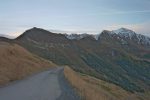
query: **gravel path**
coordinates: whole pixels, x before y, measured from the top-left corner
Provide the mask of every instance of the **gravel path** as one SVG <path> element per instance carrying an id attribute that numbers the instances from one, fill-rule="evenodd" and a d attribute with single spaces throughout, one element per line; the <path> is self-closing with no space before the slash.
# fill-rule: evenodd
<path id="1" fill-rule="evenodd" d="M 80 100 L 79 96 L 76 93 L 64 77 L 63 71 L 63 67 L 58 67 L 60 68 L 57 68 L 42 72 L 32 76 L 20 81 L 17 81 L 11 84 L 6 87 L 0 88 L 0 100 Z"/>

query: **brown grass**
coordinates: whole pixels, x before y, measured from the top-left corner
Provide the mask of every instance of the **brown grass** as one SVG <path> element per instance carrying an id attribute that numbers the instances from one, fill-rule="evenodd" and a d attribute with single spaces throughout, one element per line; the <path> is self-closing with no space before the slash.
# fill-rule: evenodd
<path id="1" fill-rule="evenodd" d="M 91 77 L 87 75 L 81 74 L 74 71 L 70 68 L 65 66 L 64 71 L 65 76 L 67 79 L 75 89 L 76 89 L 83 99 L 88 100 L 149 100 L 147 99 L 141 99 L 141 97 L 140 97 L 135 94 L 128 92 L 121 88 L 115 85 L 98 79 Z"/>
<path id="2" fill-rule="evenodd" d="M 49 61 L 47 61 L 30 53 L 23 48 L 18 45 L 14 44 L 10 44 L 5 42 L 0 42 L 0 85 L 4 85 L 12 81 L 20 79 L 35 72 L 36 72 L 47 69 L 48 68 L 55 67 L 56 65 Z"/>

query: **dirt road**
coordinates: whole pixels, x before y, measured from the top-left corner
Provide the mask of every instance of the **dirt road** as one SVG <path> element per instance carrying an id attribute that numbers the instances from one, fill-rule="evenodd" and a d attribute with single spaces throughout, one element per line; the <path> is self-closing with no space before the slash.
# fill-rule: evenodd
<path id="1" fill-rule="evenodd" d="M 66 80 L 64 77 L 63 71 L 63 67 L 58 67 L 60 68 L 57 68 L 42 72 L 27 78 L 23 80 L 17 81 L 5 87 L 1 88 L 0 89 L 0 100 L 80 100 L 79 96 L 76 93 L 70 85 Z"/>

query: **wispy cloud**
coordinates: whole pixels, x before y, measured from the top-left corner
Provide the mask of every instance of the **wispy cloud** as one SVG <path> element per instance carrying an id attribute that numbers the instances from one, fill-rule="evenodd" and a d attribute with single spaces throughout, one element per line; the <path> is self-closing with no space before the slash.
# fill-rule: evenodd
<path id="1" fill-rule="evenodd" d="M 99 13 L 102 15 L 109 15 L 122 14 L 137 14 L 150 13 L 150 10 L 138 10 L 136 11 L 115 11 L 109 12 L 105 12 Z"/>
<path id="2" fill-rule="evenodd" d="M 91 12 L 87 14 L 73 15 L 57 16 L 63 18 L 77 17 L 88 17 L 92 16 L 105 15 L 103 16 L 108 15 L 120 15 L 133 14 L 141 14 L 150 13 L 150 10 L 141 10 L 127 11 L 123 11 L 113 10 L 115 11 L 111 10 L 107 10 L 109 11 L 104 11 L 106 12 L 102 11 L 99 13 L 93 13 Z"/>

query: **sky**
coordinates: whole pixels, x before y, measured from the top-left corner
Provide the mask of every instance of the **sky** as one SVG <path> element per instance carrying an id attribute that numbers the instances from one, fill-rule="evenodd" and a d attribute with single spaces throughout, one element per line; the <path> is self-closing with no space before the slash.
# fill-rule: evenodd
<path id="1" fill-rule="evenodd" d="M 14 37 L 18 36 L 19 35 L 24 32 L 24 31 L 33 27 L 37 27 L 49 30 L 63 32 L 82 32 L 91 33 L 96 34 L 94 33 L 99 33 L 103 30 L 115 30 L 122 27 L 128 28 L 133 30 L 138 33 L 150 36 L 150 0 L 0 0 L 0 34 L 7 35 Z"/>

